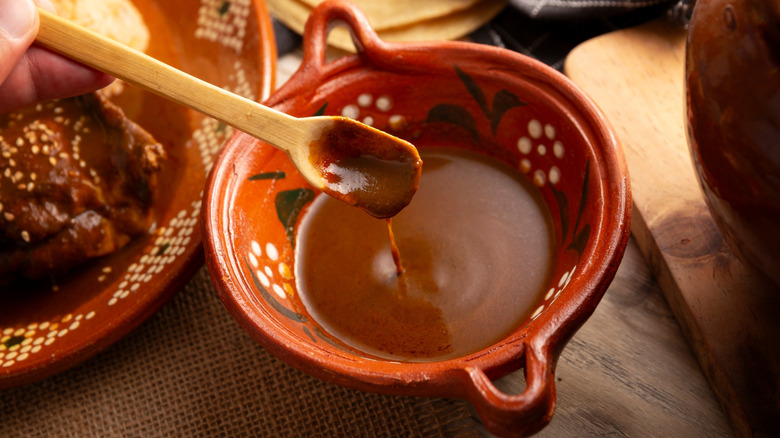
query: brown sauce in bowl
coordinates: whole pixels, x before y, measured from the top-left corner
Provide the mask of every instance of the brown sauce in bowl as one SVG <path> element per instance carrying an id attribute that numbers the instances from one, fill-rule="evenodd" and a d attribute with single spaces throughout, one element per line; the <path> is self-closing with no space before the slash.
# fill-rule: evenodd
<path id="1" fill-rule="evenodd" d="M 392 231 L 400 253 L 402 269 L 400 276 L 394 262 L 386 222 L 376 219 L 329 196 L 318 196 L 300 222 L 296 248 L 296 278 L 299 294 L 308 312 L 328 333 L 350 346 L 370 355 L 393 360 L 422 361 L 450 359 L 479 351 L 506 336 L 524 322 L 539 303 L 550 276 L 553 240 L 550 215 L 537 190 L 516 170 L 490 157 L 461 149 L 432 148 L 421 150 L 425 165 L 418 191 L 408 206 L 392 219 Z"/>

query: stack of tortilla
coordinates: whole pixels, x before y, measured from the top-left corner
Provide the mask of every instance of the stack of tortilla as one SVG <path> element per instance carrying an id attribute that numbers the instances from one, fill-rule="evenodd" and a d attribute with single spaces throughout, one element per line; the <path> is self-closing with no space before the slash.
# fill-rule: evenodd
<path id="1" fill-rule="evenodd" d="M 490 20 L 501 11 L 508 0 L 350 0 L 366 14 L 372 26 L 382 39 L 388 41 L 413 41 L 458 39 L 467 35 Z M 269 11 L 277 19 L 296 32 L 302 33 L 307 19 L 313 8 L 325 0 L 267 0 Z M 340 27 L 330 32 L 328 43 L 343 50 L 355 51 L 348 29 Z"/>

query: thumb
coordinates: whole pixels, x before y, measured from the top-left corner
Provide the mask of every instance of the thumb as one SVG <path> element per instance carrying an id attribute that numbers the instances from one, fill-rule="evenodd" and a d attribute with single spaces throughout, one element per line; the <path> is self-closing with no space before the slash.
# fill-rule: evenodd
<path id="1" fill-rule="evenodd" d="M 37 33 L 39 21 L 36 8 L 32 0 L 0 0 L 0 84 L 6 79 L 32 43 Z"/>

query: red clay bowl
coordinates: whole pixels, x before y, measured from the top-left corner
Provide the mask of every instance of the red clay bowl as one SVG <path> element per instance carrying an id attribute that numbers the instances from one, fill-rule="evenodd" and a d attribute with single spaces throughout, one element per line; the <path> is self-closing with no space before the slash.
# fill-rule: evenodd
<path id="1" fill-rule="evenodd" d="M 306 26 L 304 63 L 294 76 L 265 103 L 295 116 L 310 116 L 319 113 L 350 116 L 394 134 L 394 128 L 415 126 L 412 142 L 425 137 L 429 128 L 452 126 L 450 140 L 468 148 L 491 144 L 480 152 L 495 156 L 526 176 L 538 190 L 552 217 L 554 244 L 551 275 L 529 317 L 498 343 L 462 357 L 431 362 L 393 361 L 365 355 L 329 334 L 308 312 L 299 295 L 294 270 L 295 263 L 294 236 L 313 199 L 323 195 L 309 187 L 284 154 L 242 133 L 234 135 L 216 162 L 207 187 L 203 209 L 204 239 L 208 267 L 223 303 L 244 328 L 264 347 L 291 365 L 320 378 L 353 388 L 380 393 L 464 398 L 470 401 L 486 426 L 495 434 L 516 436 L 536 432 L 549 422 L 556 404 L 554 370 L 563 347 L 594 310 L 614 276 L 628 240 L 631 207 L 629 181 L 625 160 L 613 133 L 597 107 L 566 77 L 532 59 L 498 48 L 458 42 L 405 43 L 390 44 L 379 40 L 362 14 L 346 2 L 334 1 L 317 7 Z M 329 24 L 336 21 L 345 22 L 355 36 L 358 53 L 325 63 L 326 38 Z M 528 387 L 520 395 L 506 395 L 497 390 L 490 380 L 523 367 Z"/>

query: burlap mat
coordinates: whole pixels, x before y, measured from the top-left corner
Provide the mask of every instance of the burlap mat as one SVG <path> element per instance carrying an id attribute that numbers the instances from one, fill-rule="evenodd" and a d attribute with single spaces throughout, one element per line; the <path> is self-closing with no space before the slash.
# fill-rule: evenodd
<path id="1" fill-rule="evenodd" d="M 478 436 L 467 403 L 457 400 L 386 396 L 350 390 L 318 380 L 292 368 L 265 351 L 238 326 L 218 299 L 203 268 L 176 297 L 154 316 L 128 336 L 106 351 L 75 368 L 45 380 L 0 392 L 0 437 L 175 436 L 198 437 L 270 436 L 277 437 L 351 437 L 364 436 L 377 437 Z"/>

